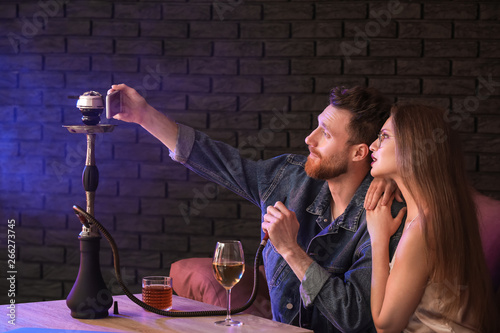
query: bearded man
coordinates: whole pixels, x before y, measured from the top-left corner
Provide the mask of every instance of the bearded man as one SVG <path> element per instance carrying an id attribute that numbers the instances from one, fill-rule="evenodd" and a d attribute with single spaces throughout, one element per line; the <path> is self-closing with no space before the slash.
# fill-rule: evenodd
<path id="1" fill-rule="evenodd" d="M 370 312 L 371 249 L 364 208 L 374 207 L 384 191 L 383 202 L 387 202 L 392 192 L 383 180 L 370 188 L 373 179 L 370 175 L 371 161 L 369 146 L 377 137 L 378 132 L 389 115 L 390 103 L 375 89 L 361 87 L 332 89 L 330 103 L 318 117 L 318 126 L 305 140 L 310 152 L 308 157 L 293 154 L 283 155 L 267 160 L 254 161 L 242 158 L 237 149 L 223 143 L 211 140 L 207 135 L 184 125 L 178 124 L 151 106 L 132 88 L 122 84 L 112 86 L 108 93 L 119 90 L 123 93 L 123 112 L 115 116 L 116 119 L 139 124 L 169 148 L 171 158 L 206 178 L 227 188 L 260 207 L 262 212 L 262 237 L 266 232 L 270 239 L 263 252 L 264 264 L 274 320 L 311 329 L 317 332 L 375 332 Z M 402 234 L 396 232 L 391 241 L 391 257 Z"/>

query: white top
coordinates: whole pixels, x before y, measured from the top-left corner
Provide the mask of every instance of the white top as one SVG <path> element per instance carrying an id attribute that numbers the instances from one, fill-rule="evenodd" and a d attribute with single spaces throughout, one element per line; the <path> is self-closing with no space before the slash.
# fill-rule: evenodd
<path id="1" fill-rule="evenodd" d="M 430 280 L 427 285 L 421 300 L 414 313 L 409 320 L 408 325 L 404 331 L 406 333 L 412 332 L 419 333 L 435 332 L 440 333 L 447 333 L 454 332 L 458 333 L 479 332 L 470 326 L 466 324 L 466 316 L 465 305 L 460 309 L 455 318 L 448 318 L 442 315 L 445 302 L 450 302 L 460 293 L 469 293 L 465 286 L 457 290 L 452 290 L 453 286 L 451 283 L 447 284 L 430 283 Z M 394 264 L 395 253 L 389 265 L 391 272 Z M 442 295 L 445 290 L 449 297 L 443 298 Z M 415 218 L 406 227 L 407 230 Z"/>

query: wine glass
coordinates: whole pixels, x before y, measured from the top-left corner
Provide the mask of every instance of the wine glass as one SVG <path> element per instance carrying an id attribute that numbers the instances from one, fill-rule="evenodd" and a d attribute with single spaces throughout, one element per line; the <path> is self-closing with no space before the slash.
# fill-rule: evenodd
<path id="1" fill-rule="evenodd" d="M 213 269 L 216 280 L 226 289 L 227 297 L 227 315 L 225 320 L 215 322 L 216 325 L 229 326 L 239 326 L 243 324 L 242 322 L 232 320 L 231 317 L 230 308 L 231 290 L 234 285 L 239 282 L 244 272 L 244 257 L 242 245 L 239 241 L 233 240 L 225 241 L 217 242 L 213 259 Z"/>

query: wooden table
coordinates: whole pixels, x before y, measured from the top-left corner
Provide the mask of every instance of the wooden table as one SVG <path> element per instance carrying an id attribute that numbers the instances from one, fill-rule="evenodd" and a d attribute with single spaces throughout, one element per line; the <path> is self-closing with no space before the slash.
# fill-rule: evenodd
<path id="1" fill-rule="evenodd" d="M 221 327 L 214 324 L 215 320 L 222 320 L 226 316 L 194 317 L 165 317 L 144 310 L 130 300 L 125 295 L 113 296 L 113 300 L 118 302 L 119 315 L 113 314 L 113 307 L 111 307 L 109 317 L 101 319 L 76 319 L 71 316 L 65 300 L 15 304 L 15 325 L 9 324 L 7 305 L 0 305 L 1 310 L 0 332 L 24 328 L 34 328 L 110 332 L 185 332 L 196 333 L 225 332 L 284 332 L 288 333 L 301 332 L 313 332 L 309 330 L 284 324 L 249 314 L 233 315 L 234 318 L 245 323 L 239 327 Z M 219 310 L 223 308 L 207 304 L 173 295 L 173 310 L 187 311 L 200 310 Z M 142 295 L 136 295 L 140 300 Z"/>

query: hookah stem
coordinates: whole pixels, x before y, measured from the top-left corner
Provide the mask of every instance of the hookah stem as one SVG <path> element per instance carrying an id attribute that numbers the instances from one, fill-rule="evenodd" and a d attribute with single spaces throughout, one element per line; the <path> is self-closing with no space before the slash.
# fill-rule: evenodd
<path id="1" fill-rule="evenodd" d="M 155 308 L 147 304 L 140 300 L 131 293 L 126 286 L 121 277 L 120 264 L 117 246 L 114 240 L 107 230 L 95 218 L 80 207 L 74 204 L 73 209 L 81 222 L 85 225 L 89 222 L 96 225 L 110 244 L 113 254 L 114 266 L 116 277 L 125 295 L 136 304 L 149 311 L 160 315 L 172 317 L 186 317 L 209 316 L 214 316 L 227 315 L 227 310 L 190 311 L 166 311 Z M 258 273 L 262 252 L 268 240 L 264 238 L 261 242 L 257 251 L 254 263 L 254 282 L 251 296 L 247 303 L 241 307 L 231 310 L 231 314 L 235 314 L 243 311 L 249 308 L 256 299 L 259 284 Z"/>

